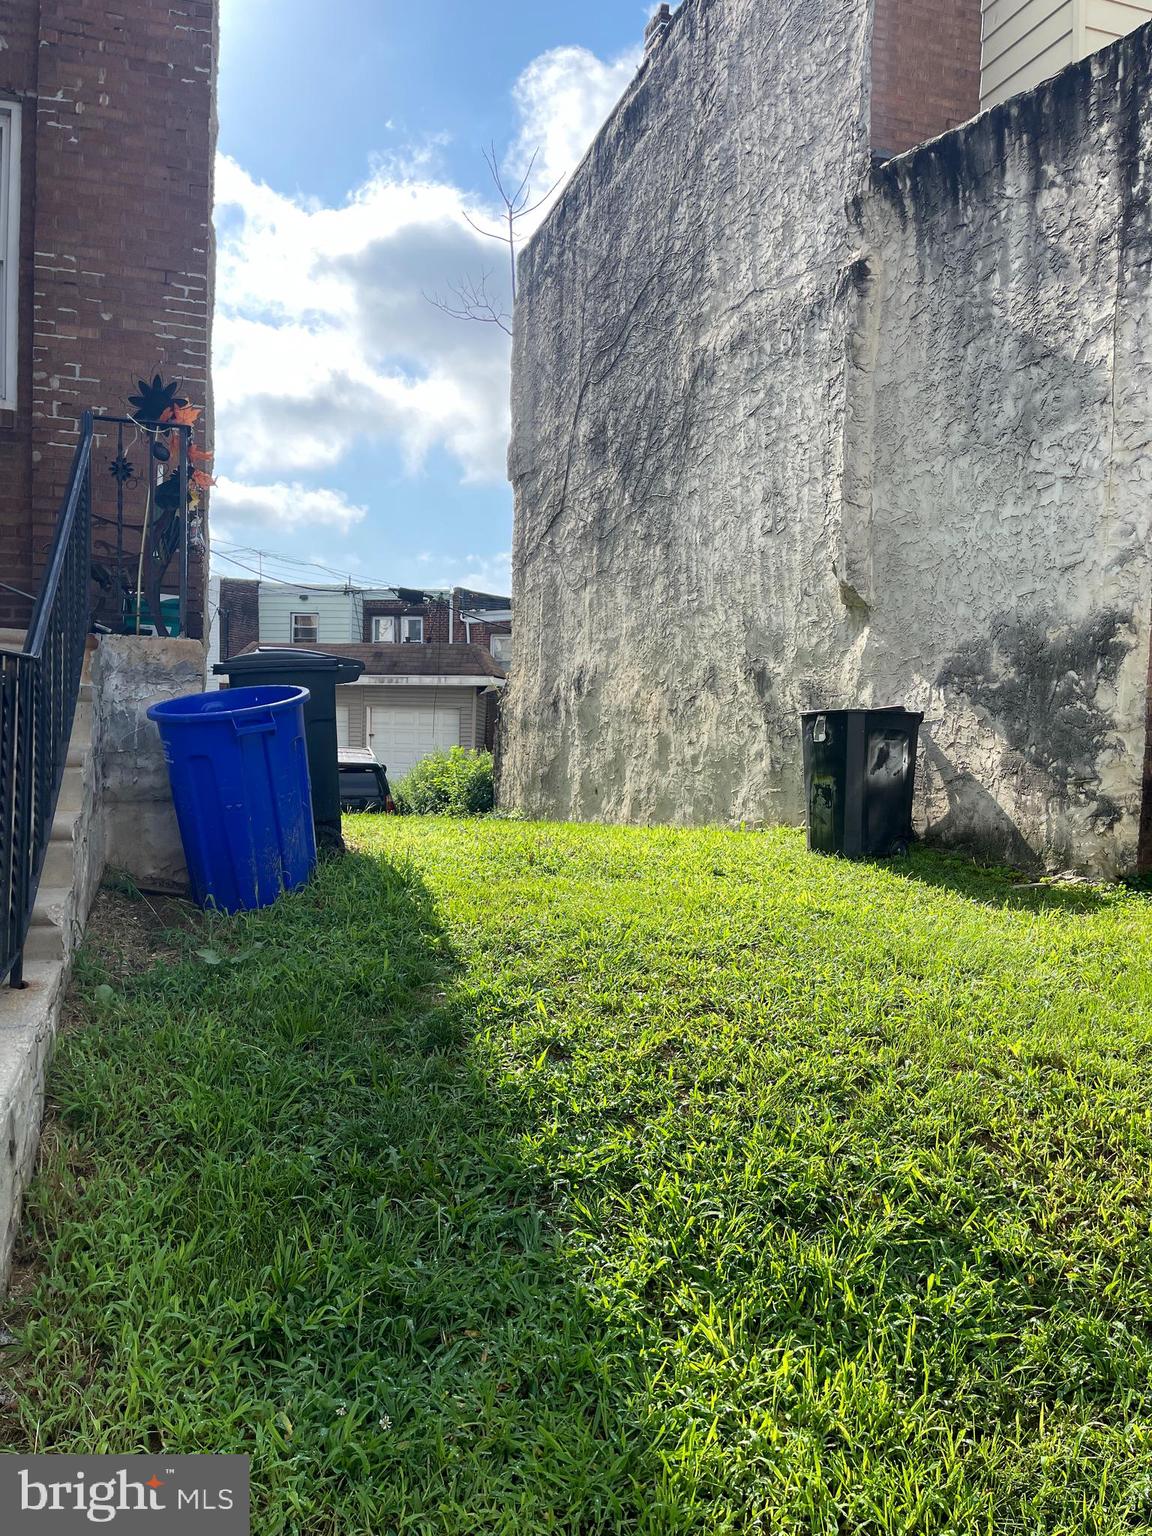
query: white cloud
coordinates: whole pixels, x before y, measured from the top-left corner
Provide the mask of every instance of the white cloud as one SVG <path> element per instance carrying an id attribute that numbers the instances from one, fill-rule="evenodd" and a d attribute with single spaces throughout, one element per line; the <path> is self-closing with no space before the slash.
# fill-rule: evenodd
<path id="1" fill-rule="evenodd" d="M 490 260 L 462 219 L 460 193 L 449 187 L 419 180 L 395 181 L 380 171 L 341 208 L 312 208 L 255 182 L 234 162 L 223 160 L 220 179 L 221 245 L 215 375 L 221 447 L 242 476 L 323 468 L 336 464 L 364 437 L 396 442 L 413 470 L 436 445 L 453 453 L 468 481 L 502 478 L 507 427 L 507 345 L 502 333 L 452 320 L 429 304 L 423 294 Z"/>
<path id="2" fill-rule="evenodd" d="M 212 494 L 213 528 L 215 537 L 233 539 L 233 530 L 270 527 L 285 530 L 326 526 L 345 532 L 367 516 L 367 509 L 352 503 L 339 491 L 305 486 L 297 483 L 244 484 L 221 475 Z M 229 533 L 224 534 L 225 520 Z"/>
<path id="3" fill-rule="evenodd" d="M 354 449 L 373 442 L 393 444 L 413 473 L 433 449 L 445 450 L 456 460 L 464 482 L 500 482 L 504 477 L 508 419 L 508 342 L 501 330 L 453 319 L 428 303 L 425 296 L 487 269 L 493 294 L 503 300 L 509 285 L 500 247 L 471 231 L 463 214 L 484 214 L 463 191 L 435 175 L 433 151 L 385 162 L 338 207 L 286 195 L 256 181 L 236 161 L 221 156 L 217 173 L 218 279 L 214 369 L 220 466 L 235 476 L 218 487 L 213 506 L 232 525 L 260 523 L 300 526 L 311 518 L 345 529 L 365 514 L 339 496 L 266 481 L 332 469 Z M 561 48 L 532 61 L 513 89 L 521 126 L 508 160 L 521 166 L 539 144 L 535 181 L 539 190 L 570 173 L 635 69 L 636 55 L 605 64 L 583 48 Z M 284 510 L 283 491 L 290 491 L 295 512 Z"/>
<path id="4" fill-rule="evenodd" d="M 420 570 L 419 583 L 423 586 L 436 589 L 449 588 L 457 586 L 498 595 L 511 594 L 511 551 L 506 551 L 491 555 L 447 556 L 424 552 L 416 558 Z"/>
<path id="5" fill-rule="evenodd" d="M 579 163 L 598 131 L 632 79 L 642 57 L 642 50 L 631 51 L 607 63 L 583 47 L 560 47 L 538 56 L 521 74 L 512 91 L 522 121 L 513 156 L 515 164 L 524 168 L 535 151 L 537 157 L 532 179 L 541 191 L 567 178 Z"/>

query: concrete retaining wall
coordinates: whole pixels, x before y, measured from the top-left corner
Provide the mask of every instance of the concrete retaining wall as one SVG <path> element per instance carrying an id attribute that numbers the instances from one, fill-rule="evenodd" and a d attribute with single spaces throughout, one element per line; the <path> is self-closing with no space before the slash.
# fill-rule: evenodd
<path id="1" fill-rule="evenodd" d="M 93 668 L 96 735 L 104 808 L 107 865 L 127 872 L 141 889 L 180 894 L 188 892 L 188 876 L 171 797 L 168 774 L 156 726 L 146 718 L 149 705 L 205 689 L 206 652 L 203 643 L 194 640 L 109 636 L 101 641 Z"/>

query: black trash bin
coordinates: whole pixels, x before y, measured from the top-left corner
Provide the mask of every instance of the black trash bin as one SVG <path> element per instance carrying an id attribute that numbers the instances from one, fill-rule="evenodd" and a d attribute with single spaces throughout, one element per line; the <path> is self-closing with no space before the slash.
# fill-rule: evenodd
<path id="1" fill-rule="evenodd" d="M 230 686 L 297 685 L 308 689 L 310 697 L 304 708 L 306 738 L 317 846 L 320 851 L 343 851 L 344 845 L 341 831 L 335 686 L 357 680 L 365 667 L 361 661 L 317 651 L 283 647 L 260 647 L 214 665 L 214 674 L 228 676 Z"/>
<path id="2" fill-rule="evenodd" d="M 881 857 L 906 851 L 912 839 L 912 806 L 918 734 L 923 715 L 900 708 L 810 711 L 803 714 L 803 750 L 809 850 L 854 858 Z"/>

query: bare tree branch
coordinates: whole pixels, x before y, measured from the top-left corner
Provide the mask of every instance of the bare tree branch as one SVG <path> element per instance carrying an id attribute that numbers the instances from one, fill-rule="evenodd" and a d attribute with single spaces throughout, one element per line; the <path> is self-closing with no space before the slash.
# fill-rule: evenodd
<path id="1" fill-rule="evenodd" d="M 425 300 L 452 318 L 497 326 L 508 335 L 512 335 L 512 316 L 498 307 L 488 293 L 487 286 L 489 274 L 484 271 L 478 280 L 464 278 L 457 284 L 449 285 L 450 299 L 438 293 L 424 293 Z"/>
<path id="2" fill-rule="evenodd" d="M 487 228 L 466 210 L 462 210 L 465 221 L 480 236 L 502 243 L 508 250 L 510 287 L 513 308 L 516 300 L 516 255 L 520 239 L 519 224 L 546 204 L 559 187 L 563 178 L 559 178 L 544 195 L 533 201 L 531 180 L 540 152 L 539 148 L 533 151 L 523 175 L 514 192 L 509 192 L 494 142 L 480 151 L 504 211 L 500 215 L 501 228 L 496 232 Z M 487 290 L 490 273 L 483 272 L 478 280 L 464 279 L 448 288 L 453 299 L 447 299 L 439 294 L 423 294 L 428 302 L 454 318 L 494 324 L 511 336 L 512 317 L 493 302 Z"/>

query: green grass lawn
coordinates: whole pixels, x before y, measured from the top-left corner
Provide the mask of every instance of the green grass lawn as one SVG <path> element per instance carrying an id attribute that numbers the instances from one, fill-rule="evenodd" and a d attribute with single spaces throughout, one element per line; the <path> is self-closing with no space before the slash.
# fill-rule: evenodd
<path id="1" fill-rule="evenodd" d="M 924 852 L 885 868 L 812 858 L 797 835 L 360 818 L 349 825 L 360 851 L 269 912 L 185 930 L 151 969 L 90 951 L 77 981 L 79 1024 L 63 1043 L 51 1080 L 58 1121 L 30 1205 L 25 1244 L 39 1271 L 8 1357 L 21 1402 L 7 1417 L 8 1448 L 251 1452 L 260 1536 L 533 1536 L 537 1533 L 1067 1533 L 1152 1531 L 1152 906 L 1123 890 L 1014 888 L 1008 878 Z"/>

